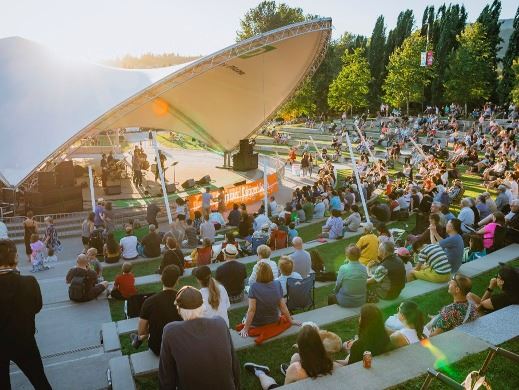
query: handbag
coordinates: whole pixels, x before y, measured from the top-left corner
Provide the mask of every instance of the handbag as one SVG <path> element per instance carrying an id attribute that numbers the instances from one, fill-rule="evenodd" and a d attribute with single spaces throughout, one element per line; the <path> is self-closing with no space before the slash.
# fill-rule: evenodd
<path id="1" fill-rule="evenodd" d="M 481 389 L 481 390 L 485 389 L 490 390 L 492 389 L 490 384 L 486 380 L 485 375 L 481 376 L 479 371 L 471 371 L 467 376 L 463 382 L 462 385 L 465 390 L 477 390 Z"/>

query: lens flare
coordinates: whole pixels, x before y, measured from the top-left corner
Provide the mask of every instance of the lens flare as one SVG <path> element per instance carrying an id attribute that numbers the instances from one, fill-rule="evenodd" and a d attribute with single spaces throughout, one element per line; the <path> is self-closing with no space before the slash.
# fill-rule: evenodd
<path id="1" fill-rule="evenodd" d="M 425 348 L 430 351 L 430 352 L 435 358 L 434 368 L 438 370 L 439 369 L 443 371 L 448 375 L 452 375 L 453 373 L 449 366 L 448 358 L 440 349 L 433 345 L 429 339 L 425 339 L 420 341 L 421 345 Z"/>
<path id="2" fill-rule="evenodd" d="M 158 98 L 153 101 L 153 111 L 155 115 L 159 116 L 163 116 L 167 114 L 168 112 L 168 103 L 162 99 Z"/>

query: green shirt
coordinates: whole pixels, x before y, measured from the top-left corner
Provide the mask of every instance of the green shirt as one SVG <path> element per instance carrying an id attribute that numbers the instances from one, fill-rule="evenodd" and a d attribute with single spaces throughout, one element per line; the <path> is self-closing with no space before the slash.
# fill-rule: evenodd
<path id="1" fill-rule="evenodd" d="M 312 220 L 314 211 L 314 205 L 310 202 L 305 202 L 302 206 L 302 208 L 305 214 L 305 221 L 307 222 L 311 220 Z"/>

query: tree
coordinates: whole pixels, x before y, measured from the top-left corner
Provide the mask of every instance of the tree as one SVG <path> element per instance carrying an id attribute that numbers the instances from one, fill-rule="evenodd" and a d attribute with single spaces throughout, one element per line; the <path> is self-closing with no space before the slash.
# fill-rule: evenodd
<path id="1" fill-rule="evenodd" d="M 512 69 L 512 70 L 515 75 L 515 79 L 513 88 L 510 93 L 510 100 L 517 106 L 519 106 L 519 57 L 513 62 Z"/>
<path id="2" fill-rule="evenodd" d="M 465 104 L 465 110 L 467 113 L 467 104 L 481 104 L 491 96 L 492 90 L 492 85 L 491 80 L 493 73 L 491 44 L 487 38 L 486 31 L 481 23 L 477 22 L 466 27 L 463 33 L 458 36 L 459 48 L 448 58 L 449 66 L 446 72 L 445 93 L 446 98 L 452 101 Z"/>
<path id="3" fill-rule="evenodd" d="M 479 16 L 477 20 L 484 28 L 489 45 L 490 51 L 490 56 L 489 61 L 491 61 L 492 67 L 492 71 L 488 75 L 491 88 L 491 93 L 490 97 L 492 101 L 497 102 L 498 98 L 497 93 L 498 80 L 497 73 L 497 65 L 498 61 L 497 54 L 500 48 L 499 44 L 503 41 L 500 36 L 500 27 L 502 23 L 499 19 L 501 11 L 501 0 L 494 0 L 491 5 L 486 5 Z"/>
<path id="4" fill-rule="evenodd" d="M 370 72 L 369 65 L 365 56 L 365 52 L 364 48 L 356 48 L 352 53 L 345 51 L 343 58 L 343 66 L 336 79 L 331 84 L 329 89 L 328 102 L 329 106 L 334 109 L 340 111 L 345 111 L 349 108 L 352 112 L 354 108 L 362 108 L 368 105 L 367 97 L 369 90 Z"/>
<path id="5" fill-rule="evenodd" d="M 389 32 L 388 37 L 386 42 L 385 55 L 385 64 L 386 66 L 391 55 L 397 48 L 401 46 L 405 39 L 410 36 L 413 28 L 414 22 L 414 16 L 412 10 L 401 11 L 397 19 L 397 23 L 394 29 Z"/>
<path id="6" fill-rule="evenodd" d="M 371 75 L 369 100 L 372 107 L 377 107 L 380 103 L 381 88 L 384 72 L 384 50 L 386 42 L 386 38 L 384 22 L 384 18 L 381 14 L 377 20 L 370 39 L 367 54 Z"/>
<path id="7" fill-rule="evenodd" d="M 286 120 L 290 120 L 304 115 L 309 117 L 315 115 L 316 113 L 317 106 L 315 102 L 315 93 L 314 84 L 311 79 L 307 79 L 302 85 L 291 99 L 282 106 L 277 115 L 282 117 Z"/>
<path id="8" fill-rule="evenodd" d="M 274 29 L 298 22 L 302 22 L 306 19 L 301 8 L 295 8 L 283 3 L 276 4 L 276 1 L 263 1 L 257 6 L 248 11 L 240 22 L 241 29 L 237 32 L 237 41 L 246 39 L 258 34 L 270 31 Z"/>
<path id="9" fill-rule="evenodd" d="M 390 57 L 387 69 L 388 73 L 383 88 L 385 95 L 385 100 L 393 106 L 401 108 L 405 102 L 408 114 L 409 112 L 409 102 L 420 102 L 423 97 L 424 86 L 429 83 L 429 77 L 432 70 L 428 67 L 420 67 L 420 55 L 425 45 L 425 38 L 420 35 L 420 31 L 416 31 L 405 39 L 402 45 L 394 51 Z"/>
<path id="10" fill-rule="evenodd" d="M 499 85 L 499 100 L 501 104 L 505 104 L 508 100 L 510 96 L 510 93 L 514 85 L 514 79 L 516 76 L 512 68 L 514 59 L 519 56 L 519 8 L 518 6 L 513 23 L 513 31 L 510 37 L 508 47 L 502 62 L 503 68 L 501 81 Z"/>

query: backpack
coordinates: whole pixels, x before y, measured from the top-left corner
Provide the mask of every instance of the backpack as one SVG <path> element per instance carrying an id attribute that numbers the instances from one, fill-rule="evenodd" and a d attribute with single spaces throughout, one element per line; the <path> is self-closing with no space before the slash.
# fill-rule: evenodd
<path id="1" fill-rule="evenodd" d="M 103 235 L 103 229 L 95 229 L 91 234 L 89 238 L 89 247 L 97 249 L 98 254 L 100 257 L 103 253 L 104 240 Z"/>
<path id="2" fill-rule="evenodd" d="M 79 302 L 83 301 L 85 296 L 86 290 L 86 277 L 82 276 L 76 276 L 72 278 L 69 288 L 69 296 L 70 300 L 74 301 Z"/>

